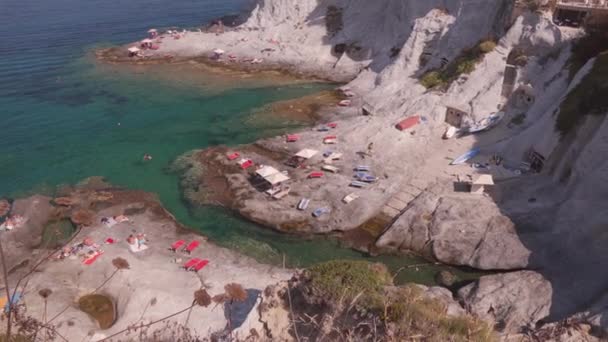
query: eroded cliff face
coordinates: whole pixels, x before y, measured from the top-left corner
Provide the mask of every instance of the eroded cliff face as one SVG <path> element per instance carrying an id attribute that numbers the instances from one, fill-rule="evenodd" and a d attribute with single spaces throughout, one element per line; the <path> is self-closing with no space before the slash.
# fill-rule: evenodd
<path id="1" fill-rule="evenodd" d="M 604 244 L 608 219 L 603 203 L 607 197 L 606 138 L 605 106 L 580 106 L 583 119 L 573 121 L 567 134 L 563 132 L 565 104 L 582 83 L 594 92 L 606 85 L 586 76 L 601 72 L 604 58 L 591 59 L 573 69 L 577 55 L 571 50 L 573 42 L 585 34 L 581 30 L 555 26 L 549 13 L 525 12 L 511 21 L 511 1 L 454 0 L 313 1 L 261 0 L 241 30 L 226 33 L 222 40 L 243 42 L 229 47 L 257 58 L 259 49 L 271 44 L 273 50 L 262 54 L 266 61 L 335 80 L 350 80 L 349 86 L 356 94 L 351 107 L 337 110 L 331 120 L 338 120 L 339 149 L 343 152 L 344 174 L 329 175 L 323 185 L 307 183 L 305 172 L 293 171 L 291 187 L 299 194 L 273 203 L 252 191 L 238 169 L 225 176 L 228 183 L 240 185 L 231 196 L 237 197 L 235 209 L 245 213 L 256 212 L 255 220 L 276 227 L 296 222 L 299 231 L 319 233 L 355 229 L 376 216 L 394 197 L 406 198 L 400 214 L 372 235 L 379 250 L 415 250 L 447 263 L 489 270 L 535 269 L 526 273 L 513 273 L 509 286 L 525 293 L 551 288 L 551 292 L 530 300 L 509 300 L 508 309 L 497 287 L 509 292 L 504 275 L 487 276 L 462 296 L 462 301 L 474 312 L 485 317 L 488 306 L 499 312 L 504 331 L 519 331 L 537 323 L 560 320 L 573 315 L 594 325 L 600 331 L 608 332 L 604 306 L 595 303 L 608 290 L 608 278 L 597 272 L 608 265 Z M 497 183 L 491 197 L 476 198 L 454 191 L 454 184 L 476 173 L 468 167 L 448 167 L 449 160 L 473 147 L 479 148 L 482 156 L 476 161 L 485 163 L 492 154 L 499 154 L 511 168 L 519 166 L 533 151 L 543 163 L 539 173 L 521 175 L 491 171 Z M 468 122 L 477 122 L 498 111 L 504 112 L 504 120 L 490 131 L 444 142 L 440 137 L 445 128 L 446 105 L 464 109 Z M 349 168 L 360 163 L 370 164 L 382 181 L 364 191 L 365 201 L 346 206 L 340 201 L 351 178 Z M 302 132 L 300 142 L 287 146 L 283 137 L 263 140 L 256 146 L 286 156 L 302 148 L 325 149 L 317 132 Z M 330 207 L 333 215 L 319 219 L 293 210 L 300 196 L 314 199 L 315 205 Z M 427 119 L 408 135 L 393 128 L 400 119 L 417 114 Z M 429 89 L 421 81 L 434 70 L 440 85 Z M 212 43 L 203 43 L 194 53 L 201 53 L 223 44 L 211 36 Z M 482 41 L 495 41 L 496 47 L 475 56 Z M 374 150 L 362 162 L 356 152 L 369 151 L 370 142 Z M 370 108 L 372 116 L 361 116 L 360 107 Z M 265 156 L 263 162 L 272 165 L 273 161 Z"/>

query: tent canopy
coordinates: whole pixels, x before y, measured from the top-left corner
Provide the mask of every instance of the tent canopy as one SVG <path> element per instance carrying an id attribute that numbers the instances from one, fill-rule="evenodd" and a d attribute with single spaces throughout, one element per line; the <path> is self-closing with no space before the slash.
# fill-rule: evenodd
<path id="1" fill-rule="evenodd" d="M 136 47 L 133 46 L 133 47 L 128 48 L 128 51 L 133 53 L 141 51 L 140 50 L 140 49 Z"/>
<path id="2" fill-rule="evenodd" d="M 273 167 L 269 166 L 263 166 L 263 167 L 257 170 L 256 173 L 257 174 L 262 177 L 265 178 L 269 176 L 274 174 L 279 173 L 279 171 Z"/>
<path id="3" fill-rule="evenodd" d="M 273 167 L 269 166 L 263 166 L 263 167 L 256 171 L 256 174 L 263 178 L 269 183 L 272 185 L 275 185 L 288 180 L 290 179 L 288 176 L 282 173 Z"/>
<path id="4" fill-rule="evenodd" d="M 294 156 L 300 157 L 305 159 L 309 159 L 311 158 L 318 153 L 318 151 L 311 149 L 304 149 L 300 151 Z"/>
<path id="5" fill-rule="evenodd" d="M 491 175 L 487 174 L 482 174 L 472 183 L 475 185 L 494 185 L 493 179 Z"/>
<path id="6" fill-rule="evenodd" d="M 266 177 L 265 176 L 265 180 L 271 184 L 271 185 L 275 185 L 281 183 L 290 179 L 287 175 L 284 174 L 279 172 Z"/>

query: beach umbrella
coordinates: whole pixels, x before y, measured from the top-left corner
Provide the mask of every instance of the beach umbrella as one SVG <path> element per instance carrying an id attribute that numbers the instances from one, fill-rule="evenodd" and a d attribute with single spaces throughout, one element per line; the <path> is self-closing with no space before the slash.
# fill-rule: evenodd
<path id="1" fill-rule="evenodd" d="M 225 51 L 221 49 L 218 48 L 218 49 L 213 50 L 213 53 L 220 55 L 225 53 Z"/>
<path id="2" fill-rule="evenodd" d="M 1 199 L 3 200 L 0 200 L 0 217 L 7 215 L 10 211 L 11 207 L 10 203 L 5 199 Z"/>
<path id="3" fill-rule="evenodd" d="M 157 29 L 153 28 L 150 29 L 146 32 L 151 33 L 157 32 Z"/>

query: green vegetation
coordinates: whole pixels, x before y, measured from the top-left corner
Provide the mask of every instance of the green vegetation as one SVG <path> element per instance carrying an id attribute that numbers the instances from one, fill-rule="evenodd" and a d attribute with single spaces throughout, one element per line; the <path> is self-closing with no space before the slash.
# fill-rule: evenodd
<path id="1" fill-rule="evenodd" d="M 484 40 L 476 46 L 472 48 L 464 50 L 456 59 L 442 68 L 437 70 L 433 70 L 426 73 L 421 77 L 420 83 L 428 89 L 435 88 L 440 88 L 445 89 L 462 74 L 468 74 L 474 71 L 476 64 L 481 61 L 484 55 L 492 51 L 496 47 L 496 43 L 492 40 Z"/>
<path id="2" fill-rule="evenodd" d="M 415 285 L 409 285 L 398 288 L 397 292 L 392 294 L 390 304 L 387 311 L 387 320 L 397 324 L 396 336 L 410 336 L 419 334 L 424 336 L 426 341 L 451 341 L 458 342 L 473 341 L 486 342 L 497 340 L 491 328 L 487 323 L 468 316 L 447 316 L 445 306 L 438 300 L 424 297 L 420 288 Z"/>
<path id="3" fill-rule="evenodd" d="M 373 264 L 365 261 L 349 260 L 335 260 L 311 266 L 309 269 L 312 286 L 319 296 L 331 300 L 342 300 L 350 302 L 357 296 L 360 296 L 357 302 L 360 305 L 368 309 L 381 309 L 383 306 L 383 286 L 392 285 L 392 279 L 390 274 L 385 266 L 381 264 Z"/>
<path id="4" fill-rule="evenodd" d="M 608 110 L 608 80 L 608 51 L 599 54 L 591 70 L 566 97 L 560 106 L 556 122 L 556 129 L 561 133 L 562 137 L 581 122 L 585 115 L 604 115 Z"/>
<path id="5" fill-rule="evenodd" d="M 445 305 L 441 301 L 427 297 L 421 288 L 412 284 L 398 287 L 392 286 L 392 278 L 384 265 L 371 263 L 363 261 L 339 260 L 326 262 L 308 268 L 308 274 L 312 287 L 314 296 L 319 296 L 326 301 L 342 302 L 347 307 L 356 298 L 357 307 L 366 312 L 373 313 L 385 323 L 385 327 L 396 340 L 408 340 L 413 336 L 424 336 L 423 341 L 484 342 L 496 341 L 491 325 L 467 315 L 459 316 L 448 316 Z"/>

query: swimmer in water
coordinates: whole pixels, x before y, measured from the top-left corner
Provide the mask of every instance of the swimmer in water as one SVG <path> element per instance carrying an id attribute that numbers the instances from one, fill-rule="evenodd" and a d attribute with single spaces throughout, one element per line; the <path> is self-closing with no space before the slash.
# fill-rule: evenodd
<path id="1" fill-rule="evenodd" d="M 143 156 L 143 160 L 146 161 L 152 160 L 152 156 L 148 154 L 146 154 Z"/>

